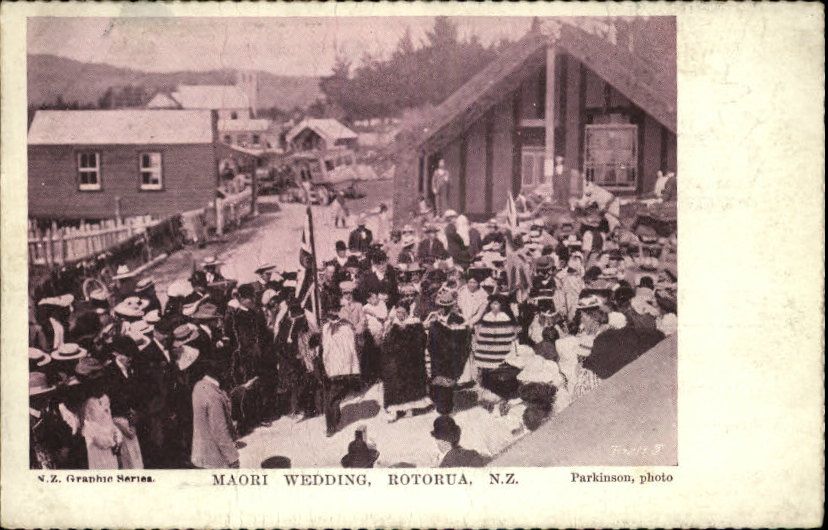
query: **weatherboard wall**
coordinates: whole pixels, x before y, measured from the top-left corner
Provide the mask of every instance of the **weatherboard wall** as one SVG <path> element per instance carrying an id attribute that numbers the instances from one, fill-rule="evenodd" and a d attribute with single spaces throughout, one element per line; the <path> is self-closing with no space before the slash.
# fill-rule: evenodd
<path id="1" fill-rule="evenodd" d="M 115 217 L 116 197 L 120 197 L 120 214 L 124 216 L 149 215 L 161 218 L 177 213 L 204 207 L 215 198 L 216 176 L 215 150 L 212 144 L 149 145 L 38 145 L 28 147 L 28 197 L 30 217 L 88 219 L 111 218 Z M 101 189 L 94 191 L 80 191 L 78 186 L 77 153 L 83 151 L 94 151 L 101 154 Z M 163 190 L 140 190 L 139 153 L 149 151 L 162 153 Z"/>

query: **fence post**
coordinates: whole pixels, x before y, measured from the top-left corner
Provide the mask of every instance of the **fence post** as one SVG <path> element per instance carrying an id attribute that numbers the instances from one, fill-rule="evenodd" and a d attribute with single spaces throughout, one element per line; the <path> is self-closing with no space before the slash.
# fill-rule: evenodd
<path id="1" fill-rule="evenodd" d="M 223 235 L 224 231 L 224 221 L 223 200 L 220 198 L 216 198 L 214 202 L 215 206 L 216 217 L 216 234 L 219 236 Z"/>

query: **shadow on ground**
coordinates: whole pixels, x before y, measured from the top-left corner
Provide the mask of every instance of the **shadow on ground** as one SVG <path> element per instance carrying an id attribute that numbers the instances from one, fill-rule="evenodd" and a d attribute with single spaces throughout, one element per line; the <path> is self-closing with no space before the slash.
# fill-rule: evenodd
<path id="1" fill-rule="evenodd" d="M 380 412 L 380 404 L 375 400 L 367 400 L 349 404 L 342 408 L 342 414 L 339 426 L 340 430 L 356 422 L 374 417 Z"/>

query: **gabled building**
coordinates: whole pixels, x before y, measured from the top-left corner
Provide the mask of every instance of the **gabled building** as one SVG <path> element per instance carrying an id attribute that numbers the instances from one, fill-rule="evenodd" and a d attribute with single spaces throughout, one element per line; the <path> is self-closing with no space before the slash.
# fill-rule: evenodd
<path id="1" fill-rule="evenodd" d="M 254 119 L 244 118 L 242 119 L 219 119 L 218 125 L 219 135 L 222 142 L 226 144 L 256 149 L 266 149 L 271 147 L 270 137 L 269 133 L 271 129 L 271 121 L 267 119 Z"/>
<path id="2" fill-rule="evenodd" d="M 356 148 L 358 137 L 356 133 L 335 119 L 305 119 L 290 129 L 286 136 L 286 141 L 292 150 L 296 151 L 323 150 L 331 149 L 335 147 Z"/>
<path id="3" fill-rule="evenodd" d="M 635 196 L 652 191 L 658 169 L 676 170 L 676 131 L 675 17 L 648 17 L 642 30 L 663 45 L 655 55 L 652 46 L 638 47 L 674 66 L 668 69 L 637 50 L 632 39 L 613 31 L 611 39 L 564 20 L 547 19 L 546 25 L 528 33 L 443 102 L 418 125 L 398 134 L 398 160 L 395 179 L 394 205 L 397 221 L 415 208 L 418 195 L 431 196 L 431 177 L 440 159 L 444 160 L 450 175 L 449 206 L 474 218 L 484 218 L 505 207 L 508 194 L 528 192 L 541 185 L 552 185 L 561 201 L 580 194 L 585 178 L 622 195 Z M 552 172 L 555 156 L 563 156 L 566 168 L 578 170 L 579 178 L 567 170 L 559 180 L 553 179 Z"/>
<path id="4" fill-rule="evenodd" d="M 28 133 L 28 189 L 30 217 L 57 219 L 97 219 L 114 218 L 116 213 L 124 217 L 146 215 L 162 218 L 173 214 L 204 207 L 215 198 L 218 183 L 217 126 L 218 118 L 213 110 L 163 110 L 131 109 L 127 110 L 94 110 L 40 111 L 36 113 Z"/>

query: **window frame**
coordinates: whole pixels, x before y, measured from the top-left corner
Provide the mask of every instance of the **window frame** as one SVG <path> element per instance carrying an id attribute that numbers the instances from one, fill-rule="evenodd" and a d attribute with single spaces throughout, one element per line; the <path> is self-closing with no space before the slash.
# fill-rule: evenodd
<path id="1" fill-rule="evenodd" d="M 164 191 L 164 176 L 163 167 L 164 169 L 163 155 L 163 151 L 139 151 L 138 156 L 138 163 L 139 191 L 145 192 Z M 143 159 L 144 155 L 158 155 L 158 184 L 145 184 L 144 179 L 144 172 L 148 170 L 143 165 Z"/>
<path id="2" fill-rule="evenodd" d="M 542 146 L 533 146 L 525 145 L 521 147 L 520 186 L 522 192 L 530 191 L 546 183 L 546 177 L 544 173 L 545 161 L 545 148 Z M 527 157 L 532 160 L 531 168 L 532 170 L 532 177 L 530 182 L 526 180 L 526 174 L 524 170 Z"/>
<path id="3" fill-rule="evenodd" d="M 639 141 L 639 125 L 632 123 L 626 124 L 609 123 L 605 124 L 589 124 L 584 127 L 584 146 L 583 173 L 585 182 L 592 182 L 601 187 L 611 191 L 622 192 L 634 191 L 638 189 L 639 181 L 639 160 L 641 155 Z M 632 144 L 632 160 L 627 164 L 614 164 L 617 168 L 624 168 L 633 177 L 631 182 L 625 181 L 619 184 L 618 181 L 611 183 L 605 180 L 595 181 L 596 169 L 608 165 L 592 162 L 589 143 L 591 132 L 597 130 L 617 130 L 629 132 Z"/>
<path id="4" fill-rule="evenodd" d="M 95 192 L 102 191 L 102 155 L 101 151 L 93 150 L 77 150 L 75 154 L 77 181 L 78 191 L 87 192 Z M 82 174 L 92 173 L 92 168 L 88 167 L 81 169 L 81 156 L 91 154 L 95 155 L 96 163 L 94 170 L 96 177 L 96 184 L 83 183 Z"/>

